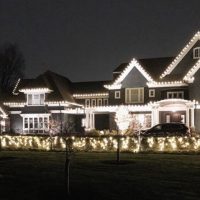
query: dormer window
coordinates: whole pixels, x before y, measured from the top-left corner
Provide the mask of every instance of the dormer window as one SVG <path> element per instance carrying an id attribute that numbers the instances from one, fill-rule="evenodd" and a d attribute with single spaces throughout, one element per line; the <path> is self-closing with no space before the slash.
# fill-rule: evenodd
<path id="1" fill-rule="evenodd" d="M 193 49 L 193 59 L 199 59 L 200 57 L 200 47 L 197 47 Z"/>
<path id="2" fill-rule="evenodd" d="M 45 95 L 43 94 L 27 94 L 27 101 L 28 105 L 44 105 L 44 101 Z"/>

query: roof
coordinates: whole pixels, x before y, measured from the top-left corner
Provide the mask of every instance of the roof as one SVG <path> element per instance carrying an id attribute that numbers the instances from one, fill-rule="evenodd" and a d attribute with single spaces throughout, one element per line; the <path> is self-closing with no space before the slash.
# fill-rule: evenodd
<path id="1" fill-rule="evenodd" d="M 138 59 L 138 61 L 142 66 L 150 75 L 155 81 L 158 81 L 159 79 L 160 74 L 161 74 L 166 67 L 167 66 L 169 65 L 174 58 L 175 57 L 162 57 L 160 58 L 150 58 L 142 59 Z"/>
<path id="2" fill-rule="evenodd" d="M 138 62 L 142 67 L 155 81 L 159 81 L 159 77 L 160 75 L 166 67 L 166 66 L 170 64 L 170 62 L 175 58 L 173 57 L 161 57 L 159 58 L 151 58 L 137 59 Z M 115 81 L 126 68 L 129 64 L 130 63 L 121 63 L 113 72 L 113 73 L 117 73 L 117 76 L 114 76 L 114 80 L 112 81 Z"/>
<path id="3" fill-rule="evenodd" d="M 46 71 L 46 72 L 40 75 L 34 79 L 22 79 L 17 86 L 16 90 L 15 88 L 15 93 L 18 93 L 18 95 L 13 95 L 6 98 L 7 103 L 8 102 L 25 102 L 25 95 L 20 92 L 20 90 L 25 89 L 47 88 L 52 91 L 46 96 L 46 100 L 47 102 L 52 101 L 67 101 L 73 103 L 75 102 L 72 96 L 71 89 L 70 90 L 71 85 L 71 81 L 65 77 L 57 74 L 51 71 Z"/>
<path id="4" fill-rule="evenodd" d="M 107 92 L 107 90 L 104 86 L 104 84 L 106 84 L 110 81 L 92 81 L 88 82 L 76 82 L 71 84 L 72 88 L 73 94 L 78 94 L 95 93 L 103 93 Z"/>

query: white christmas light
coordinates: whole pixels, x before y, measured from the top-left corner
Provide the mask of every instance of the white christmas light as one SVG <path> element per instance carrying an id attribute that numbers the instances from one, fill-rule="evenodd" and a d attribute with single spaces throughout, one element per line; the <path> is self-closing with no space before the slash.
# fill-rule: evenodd
<path id="1" fill-rule="evenodd" d="M 131 62 L 128 65 L 122 72 L 119 76 L 114 82 L 115 83 L 113 83 L 109 85 L 104 85 L 104 87 L 111 90 L 114 89 L 120 89 L 121 87 L 121 83 L 134 67 L 136 67 L 144 76 L 147 80 L 147 81 L 152 82 L 153 82 L 153 79 L 152 78 L 144 69 L 138 62 L 134 57 Z"/>
<path id="2" fill-rule="evenodd" d="M 182 50 L 178 55 L 166 69 L 162 74 L 161 73 L 160 79 L 164 78 L 166 75 L 170 74 L 177 65 L 189 51 L 192 47 L 200 38 L 200 32 L 198 31 L 189 42 Z"/>

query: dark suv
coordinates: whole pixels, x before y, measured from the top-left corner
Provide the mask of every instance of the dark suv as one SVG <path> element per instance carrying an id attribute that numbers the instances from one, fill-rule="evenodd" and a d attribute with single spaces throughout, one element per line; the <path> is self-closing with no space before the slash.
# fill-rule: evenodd
<path id="1" fill-rule="evenodd" d="M 190 135 L 190 131 L 188 127 L 184 124 L 180 123 L 161 123 L 163 124 L 158 124 L 149 129 L 145 131 L 141 131 L 141 136 L 186 136 Z"/>

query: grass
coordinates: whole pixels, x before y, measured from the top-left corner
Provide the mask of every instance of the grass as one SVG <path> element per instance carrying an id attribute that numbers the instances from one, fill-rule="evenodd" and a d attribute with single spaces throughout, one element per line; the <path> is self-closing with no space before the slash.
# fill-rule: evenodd
<path id="1" fill-rule="evenodd" d="M 107 200 L 134 200 L 152 199 L 171 200 L 183 199 L 196 200 L 200 198 L 200 155 L 194 154 L 141 154 L 121 153 L 121 162 L 118 166 L 115 162 L 116 155 L 113 153 L 76 153 L 73 157 L 70 168 L 70 190 L 71 194 L 68 199 Z M 14 200 L 18 199 L 22 200 L 53 199 L 67 199 L 65 194 L 64 173 L 65 154 L 62 152 L 32 152 L 2 151 L 0 154 L 0 200 L 6 200 L 10 199 Z"/>

